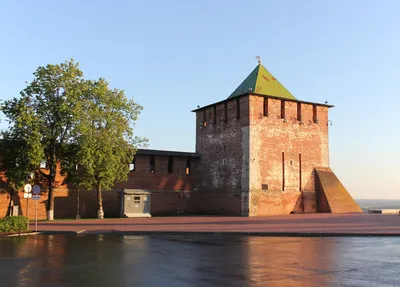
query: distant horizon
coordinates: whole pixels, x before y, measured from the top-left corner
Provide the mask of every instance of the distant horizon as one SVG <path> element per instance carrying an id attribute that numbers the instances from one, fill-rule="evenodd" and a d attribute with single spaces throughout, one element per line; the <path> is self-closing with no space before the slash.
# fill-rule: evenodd
<path id="1" fill-rule="evenodd" d="M 353 199 L 357 201 L 358 200 L 393 200 L 400 201 L 400 198 L 355 198 Z"/>

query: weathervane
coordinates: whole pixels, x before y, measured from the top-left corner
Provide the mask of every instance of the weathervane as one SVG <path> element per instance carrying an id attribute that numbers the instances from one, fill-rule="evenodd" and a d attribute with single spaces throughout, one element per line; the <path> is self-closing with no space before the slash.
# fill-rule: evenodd
<path id="1" fill-rule="evenodd" d="M 260 56 L 256 56 L 256 60 L 257 60 L 260 65 L 261 63 L 261 57 Z"/>

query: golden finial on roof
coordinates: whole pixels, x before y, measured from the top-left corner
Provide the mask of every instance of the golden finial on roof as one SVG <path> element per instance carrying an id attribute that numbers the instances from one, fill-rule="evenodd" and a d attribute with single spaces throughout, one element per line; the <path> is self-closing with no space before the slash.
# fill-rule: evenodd
<path id="1" fill-rule="evenodd" d="M 260 56 L 256 56 L 256 60 L 257 60 L 260 65 L 261 63 L 261 57 Z"/>

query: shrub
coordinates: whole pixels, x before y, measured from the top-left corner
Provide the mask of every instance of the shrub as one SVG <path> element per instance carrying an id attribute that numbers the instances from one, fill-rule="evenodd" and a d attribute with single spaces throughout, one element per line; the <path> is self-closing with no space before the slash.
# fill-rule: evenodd
<path id="1" fill-rule="evenodd" d="M 20 233 L 26 231 L 27 231 L 28 218 L 24 216 L 10 216 L 2 219 L 0 219 L 0 232 L 16 232 Z"/>

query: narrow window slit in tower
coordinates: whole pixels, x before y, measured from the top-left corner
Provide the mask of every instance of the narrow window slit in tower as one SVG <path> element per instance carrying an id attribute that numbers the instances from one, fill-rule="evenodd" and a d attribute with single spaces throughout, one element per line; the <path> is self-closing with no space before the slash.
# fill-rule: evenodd
<path id="1" fill-rule="evenodd" d="M 315 105 L 313 105 L 313 121 L 314 123 L 318 123 L 317 112 L 317 106 Z"/>
<path id="2" fill-rule="evenodd" d="M 285 102 L 283 99 L 281 102 L 281 119 L 285 119 Z"/>
<path id="3" fill-rule="evenodd" d="M 268 117 L 269 116 L 268 109 L 268 98 L 266 97 L 264 97 L 264 108 L 263 110 L 264 116 Z"/>
<path id="4" fill-rule="evenodd" d="M 169 174 L 173 173 L 174 158 L 173 156 L 169 156 L 168 159 L 168 173 L 171 173 Z"/>
<path id="5" fill-rule="evenodd" d="M 191 173 L 191 158 L 187 158 L 186 167 L 186 175 L 190 175 Z"/>
<path id="6" fill-rule="evenodd" d="M 228 121 L 228 106 L 226 101 L 224 104 L 224 120 L 227 121 Z"/>
<path id="7" fill-rule="evenodd" d="M 129 171 L 135 171 L 136 169 L 136 158 L 135 156 L 131 164 L 130 165 L 129 169 L 131 170 Z"/>
<path id="8" fill-rule="evenodd" d="M 301 153 L 299 153 L 299 191 L 302 191 L 302 160 Z"/>
<path id="9" fill-rule="evenodd" d="M 240 118 L 240 100 L 238 97 L 236 100 L 236 112 L 237 118 Z"/>
<path id="10" fill-rule="evenodd" d="M 297 119 L 298 121 L 302 121 L 301 105 L 301 103 L 297 103 Z"/>
<path id="11" fill-rule="evenodd" d="M 282 153 L 282 191 L 286 190 L 285 189 L 285 156 L 283 151 Z"/>
<path id="12" fill-rule="evenodd" d="M 213 123 L 216 124 L 217 122 L 216 107 L 216 105 L 214 105 L 213 108 Z"/>

